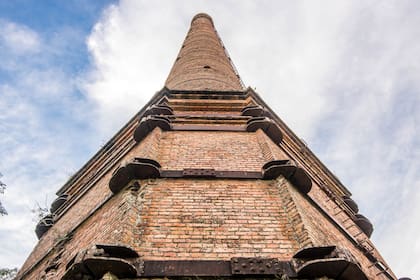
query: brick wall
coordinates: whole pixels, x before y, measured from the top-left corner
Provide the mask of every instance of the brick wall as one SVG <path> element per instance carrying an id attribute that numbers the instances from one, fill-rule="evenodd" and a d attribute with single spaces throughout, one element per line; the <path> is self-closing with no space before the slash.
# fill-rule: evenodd
<path id="1" fill-rule="evenodd" d="M 123 244 L 133 247 L 145 259 L 229 259 L 236 256 L 249 257 L 276 257 L 282 260 L 289 260 L 298 249 L 314 245 L 335 245 L 351 248 L 352 253 L 358 257 L 366 271 L 370 263 L 363 254 L 299 193 L 284 178 L 277 181 L 218 179 L 161 179 L 140 181 L 140 189 L 134 192 L 127 189 L 112 197 L 108 185 L 111 171 L 75 202 L 43 237 L 25 264 L 24 270 L 40 259 L 52 248 L 47 259 L 52 259 L 58 250 L 54 245 L 79 223 L 83 221 L 66 244 L 57 276 L 65 272 L 65 265 L 76 252 L 98 243 Z M 286 154 L 260 130 L 254 133 L 245 132 L 195 131 L 161 131 L 158 127 L 122 159 L 127 161 L 135 157 L 145 157 L 158 160 L 165 170 L 181 170 L 185 168 L 213 168 L 217 170 L 248 171 L 260 171 L 263 164 L 270 160 L 287 158 Z M 310 196 L 332 215 L 337 207 L 315 183 Z M 48 262 L 42 261 L 27 279 L 42 274 Z M 89 217 L 89 213 L 104 201 L 108 201 Z"/>
<path id="2" fill-rule="evenodd" d="M 288 189 L 302 219 L 302 226 L 304 227 L 313 246 L 320 246 L 333 245 L 345 248 L 350 251 L 360 264 L 363 270 L 370 279 L 390 279 L 378 271 L 361 251 L 341 232 L 340 232 L 338 228 L 309 202 L 305 196 L 298 192 L 290 183 L 279 177 L 278 182 L 279 186 L 285 187 Z"/>
<path id="3" fill-rule="evenodd" d="M 281 259 L 288 260 L 299 247 L 292 235 L 294 231 L 288 226 L 286 208 L 282 204 L 278 190 L 270 181 L 254 180 L 217 180 L 195 179 L 160 179 L 144 185 L 145 191 L 143 211 L 141 215 L 144 231 L 141 238 L 142 242 L 137 249 L 145 259 L 229 259 L 234 256 L 253 257 L 277 257 Z"/>
<path id="4" fill-rule="evenodd" d="M 164 169 L 181 170 L 185 168 L 213 168 L 217 170 L 256 171 L 261 171 L 261 167 L 266 161 L 262 154 L 258 144 L 258 140 L 255 133 L 239 132 L 229 132 L 217 131 L 213 132 L 197 131 L 172 131 L 168 132 L 164 132 L 162 136 L 158 160 Z"/>

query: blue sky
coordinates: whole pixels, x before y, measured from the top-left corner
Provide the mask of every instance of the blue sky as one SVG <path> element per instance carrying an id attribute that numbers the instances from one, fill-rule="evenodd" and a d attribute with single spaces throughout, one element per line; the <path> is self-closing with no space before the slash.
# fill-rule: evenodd
<path id="1" fill-rule="evenodd" d="M 420 258 L 420 194 L 417 190 L 420 185 L 419 167 L 420 151 L 419 134 L 420 112 L 420 4 L 416 1 L 250 1 L 81 1 L 0 1 L 0 148 L 2 181 L 8 184 L 8 189 L 0 198 L 10 214 L 0 219 L 0 267 L 20 266 L 35 244 L 34 220 L 30 210 L 38 203 L 48 205 L 54 198 L 54 193 L 126 122 L 162 87 L 187 31 L 192 16 L 201 11 L 210 14 L 245 84 L 255 88 L 280 116 L 351 191 L 361 210 L 375 225 L 372 239 L 398 276 L 420 277 L 420 268 L 416 261 Z"/>

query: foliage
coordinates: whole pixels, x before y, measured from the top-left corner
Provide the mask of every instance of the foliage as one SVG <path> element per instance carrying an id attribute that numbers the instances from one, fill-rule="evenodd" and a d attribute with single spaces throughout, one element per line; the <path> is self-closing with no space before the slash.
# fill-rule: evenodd
<path id="1" fill-rule="evenodd" d="M 31 211 L 33 214 L 34 215 L 33 220 L 37 222 L 49 214 L 49 210 L 47 206 L 42 207 L 38 202 L 36 202 L 36 206 L 32 209 L 31 210 Z"/>
<path id="2" fill-rule="evenodd" d="M 10 280 L 14 279 L 17 273 L 17 268 L 10 269 L 6 268 L 1 268 L 0 271 L 0 280 Z"/>
<path id="3" fill-rule="evenodd" d="M 2 204 L 0 200 L 0 215 L 3 216 L 8 214 L 6 210 Z M 4 183 L 0 180 L 0 194 L 3 194 L 6 187 L 6 184 Z M 2 177 L 2 175 L 0 172 L 0 177 Z M 0 280 L 2 280 L 2 278 L 0 278 Z"/>

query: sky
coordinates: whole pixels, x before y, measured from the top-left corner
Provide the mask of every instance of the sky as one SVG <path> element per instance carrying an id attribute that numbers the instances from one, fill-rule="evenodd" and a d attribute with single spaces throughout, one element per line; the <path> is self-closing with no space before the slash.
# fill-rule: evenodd
<path id="1" fill-rule="evenodd" d="M 38 206 L 48 207 L 55 197 L 55 192 L 147 102 L 155 92 L 161 89 L 185 37 L 192 17 L 200 11 L 212 15 L 216 27 L 245 85 L 254 88 L 271 107 L 343 183 L 350 190 L 362 213 L 372 221 L 375 229 L 372 240 L 398 277 L 420 278 L 420 191 L 420 171 L 420 1 L 265 1 L 235 0 L 225 1 L 150 1 L 134 0 L 106 1 L 0 0 L 0 171 L 8 188 L 0 198 L 10 215 L 0 217 L 0 267 L 19 267 L 37 242 L 34 230 L 37 221 L 31 210 Z"/>

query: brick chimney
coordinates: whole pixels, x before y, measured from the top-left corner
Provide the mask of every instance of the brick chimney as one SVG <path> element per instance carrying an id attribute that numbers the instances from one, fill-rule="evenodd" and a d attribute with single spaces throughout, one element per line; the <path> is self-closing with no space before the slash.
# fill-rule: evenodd
<path id="1" fill-rule="evenodd" d="M 191 26 L 166 82 L 166 87 L 173 90 L 194 90 L 239 91 L 244 89 L 239 78 L 239 76 L 236 72 L 232 62 L 225 49 L 215 29 L 211 17 L 204 13 L 200 13 L 195 16 L 191 22 Z"/>
<path id="2" fill-rule="evenodd" d="M 361 214 L 349 191 L 251 88 L 244 88 L 215 30 L 212 19 L 207 14 L 198 14 L 192 20 L 191 27 L 163 89 L 159 92 L 88 162 L 57 192 L 57 197 L 51 206 L 51 213 L 37 224 L 36 231 L 39 241 L 15 279 L 139 279 L 214 279 L 397 279 L 370 240 L 373 228 L 368 219 Z"/>

